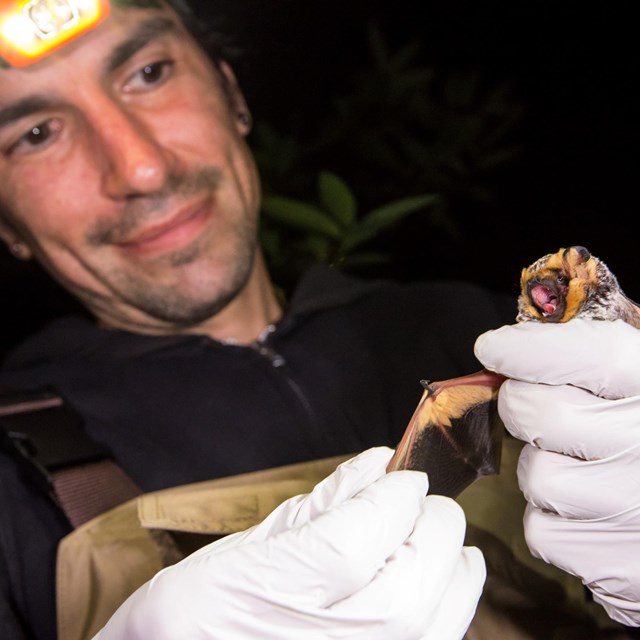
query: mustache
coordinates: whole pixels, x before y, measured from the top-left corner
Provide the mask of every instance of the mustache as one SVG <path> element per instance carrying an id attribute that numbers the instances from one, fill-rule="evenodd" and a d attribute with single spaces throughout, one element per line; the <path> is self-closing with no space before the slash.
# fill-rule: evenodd
<path id="1" fill-rule="evenodd" d="M 214 167 L 205 167 L 181 176 L 170 175 L 161 190 L 148 194 L 130 196 L 117 219 L 101 220 L 96 221 L 89 229 L 86 236 L 89 244 L 93 246 L 116 243 L 125 239 L 138 228 L 157 218 L 162 217 L 167 211 L 171 204 L 201 193 L 206 193 L 215 190 L 222 180 L 222 171 Z"/>

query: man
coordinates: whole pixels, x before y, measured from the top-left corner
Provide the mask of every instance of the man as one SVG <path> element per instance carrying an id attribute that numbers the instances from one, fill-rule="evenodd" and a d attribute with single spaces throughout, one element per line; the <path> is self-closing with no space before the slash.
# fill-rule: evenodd
<path id="1" fill-rule="evenodd" d="M 122 468 L 144 492 L 283 464 L 353 452 L 398 439 L 417 391 L 381 378 L 402 365 L 418 387 L 417 361 L 411 368 L 386 344 L 383 318 L 366 332 L 363 325 L 381 302 L 391 311 L 408 293 L 372 295 L 379 287 L 352 284 L 322 272 L 311 275 L 290 302 L 287 316 L 269 279 L 255 236 L 260 193 L 257 171 L 245 141 L 250 124 L 247 106 L 229 66 L 217 56 L 213 63 L 188 31 L 176 9 L 166 3 L 146 2 L 127 6 L 99 4 L 110 11 L 79 36 L 65 40 L 69 30 L 60 31 L 58 43 L 27 64 L 15 54 L 19 44 L 5 41 L 2 56 L 12 65 L 2 70 L 0 111 L 3 183 L 1 236 L 18 259 L 36 258 L 97 317 L 97 326 L 75 319 L 46 331 L 8 357 L 2 383 L 18 389 L 52 385 L 82 414 L 89 437 L 109 448 Z M 14 457 L 3 455 L 3 506 L 2 637 L 53 638 L 56 634 L 54 587 L 57 543 L 71 528 L 58 508 L 21 477 Z M 445 582 L 468 584 L 468 604 L 475 604 L 483 578 L 482 560 L 461 549 L 460 520 L 444 514 L 429 516 L 457 540 L 447 557 Z M 357 596 L 351 630 L 366 636 L 373 627 L 390 628 L 378 620 L 357 622 L 363 583 L 362 562 L 350 555 L 331 561 L 332 549 L 321 552 L 319 543 L 309 545 L 321 564 L 340 566 L 327 584 L 345 600 L 344 582 Z M 367 576 L 409 539 L 412 526 L 405 525 L 380 548 L 372 549 Z M 237 600 L 219 613 L 231 619 L 229 634 L 239 633 L 245 588 L 229 581 L 223 591 Z M 47 17 L 48 3 L 41 3 L 44 30 L 65 12 L 63 2 Z M 400 397 L 392 403 L 374 397 L 389 384 Z M 359 542 L 352 526 L 340 533 L 329 519 L 329 531 Z M 309 541 L 329 535 L 313 519 Z M 452 347 L 471 364 L 471 334 L 465 347 Z M 266 585 L 269 575 L 239 558 L 235 564 L 251 567 Z M 454 629 L 465 626 L 474 606 L 466 606 Z M 283 614 L 274 634 L 284 637 L 289 619 Z M 47 352 L 40 368 L 30 356 L 44 346 Z M 377 508 L 378 521 L 393 516 L 388 506 Z M 406 327 L 414 335 L 423 322 L 415 316 Z M 263 603 L 251 617 L 266 626 Z M 422 498 L 408 520 L 415 525 L 420 519 Z M 489 300 L 484 302 L 493 325 L 499 317 Z M 425 484 L 419 480 L 409 492 L 425 494 Z M 301 581 L 298 561 L 287 574 Z M 398 575 L 388 589 L 402 594 Z M 289 588 L 305 592 L 304 584 L 293 581 Z M 425 624 L 423 607 L 411 606 Z M 372 482 L 385 467 L 377 461 Z M 349 563 L 354 562 L 355 581 L 349 580 Z M 280 563 L 269 567 L 272 574 L 284 571 Z M 221 575 L 238 575 L 233 566 Z M 446 355 L 450 371 L 455 356 Z M 491 325 L 479 322 L 473 332 Z M 345 357 L 350 366 L 338 370 Z M 296 544 L 297 531 L 286 548 Z"/>
<path id="2" fill-rule="evenodd" d="M 6 360 L 0 383 L 21 390 L 53 385 L 83 417 L 88 436 L 109 449 L 122 468 L 144 492 L 397 443 L 416 402 L 415 382 L 426 375 L 442 379 L 478 369 L 472 348 L 475 336 L 512 319 L 515 305 L 470 286 L 444 283 L 397 287 L 387 283 L 359 283 L 323 270 L 310 271 L 287 302 L 276 295 L 255 237 L 261 186 L 245 139 L 252 120 L 232 70 L 218 51 L 211 61 L 187 27 L 189 16 L 182 2 L 99 3 L 91 16 L 79 2 L 40 2 L 21 15 L 49 33 L 49 43 L 29 51 L 3 35 L 4 69 L 0 70 L 0 235 L 17 259 L 36 259 L 89 309 L 98 322 L 63 318 L 15 350 Z M 169 568 L 126 602 L 101 633 L 105 637 L 256 637 L 256 627 L 267 637 L 460 638 L 473 613 L 484 574 L 478 555 L 462 546 L 460 519 L 453 502 L 436 496 L 424 502 L 425 480 L 415 473 L 383 474 L 388 452 L 364 454 L 306 500 L 285 503 L 268 523 Z M 20 477 L 12 456 L 0 457 L 2 480 L 2 638 L 53 638 L 56 633 L 54 593 L 56 547 L 72 529 L 60 510 Z M 363 544 L 374 522 L 398 522 L 371 545 Z M 56 30 L 56 20 L 88 20 L 84 28 Z M 461 599 L 452 615 L 452 593 Z M 579 574 L 581 563 L 564 568 Z M 19 3 L 4 3 L 9 14 Z"/>

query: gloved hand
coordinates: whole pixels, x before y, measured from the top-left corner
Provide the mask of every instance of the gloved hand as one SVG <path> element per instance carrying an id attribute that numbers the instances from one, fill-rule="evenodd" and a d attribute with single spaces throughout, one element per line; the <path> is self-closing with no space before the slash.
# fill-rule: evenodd
<path id="1" fill-rule="evenodd" d="M 182 639 L 195 640 L 213 639 L 312 640 L 346 638 L 368 640 L 445 640 L 462 638 L 473 617 L 485 578 L 485 564 L 479 549 L 463 547 L 465 524 L 462 510 L 453 500 L 439 496 L 424 497 L 429 485 L 425 474 L 412 471 L 384 472 L 393 450 L 384 447 L 370 449 L 344 463 L 309 494 L 287 500 L 256 527 L 213 543 L 156 575 L 122 605 L 94 640 Z"/>
<path id="2" fill-rule="evenodd" d="M 532 554 L 580 578 L 612 619 L 630 626 L 640 626 L 640 331 L 619 320 L 612 322 L 575 319 L 565 324 L 543 324 L 530 322 L 504 327 L 481 335 L 476 342 L 475 353 L 486 368 L 512 378 L 501 385 L 498 403 L 499 413 L 510 433 L 529 444 L 523 448 L 518 467 L 518 482 L 528 503 L 524 523 L 526 540 Z"/>

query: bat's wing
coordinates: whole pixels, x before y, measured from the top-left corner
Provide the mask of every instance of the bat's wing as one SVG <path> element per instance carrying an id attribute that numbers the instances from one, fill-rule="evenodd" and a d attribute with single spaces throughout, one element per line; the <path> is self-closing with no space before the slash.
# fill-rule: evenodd
<path id="1" fill-rule="evenodd" d="M 499 473 L 503 426 L 497 414 L 497 395 L 504 376 L 483 370 L 469 375 L 433 383 L 422 382 L 426 389 L 386 470 L 410 469 L 426 471 L 429 477 L 429 493 L 455 497 L 474 480 L 481 476 Z"/>

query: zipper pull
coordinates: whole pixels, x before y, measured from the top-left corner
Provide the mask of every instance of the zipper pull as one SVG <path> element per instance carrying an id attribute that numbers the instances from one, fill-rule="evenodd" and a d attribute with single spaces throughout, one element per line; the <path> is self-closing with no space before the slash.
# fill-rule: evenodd
<path id="1" fill-rule="evenodd" d="M 284 357 L 267 344 L 268 337 L 275 331 L 276 327 L 272 324 L 269 324 L 264 330 L 255 342 L 251 343 L 251 347 L 257 351 L 261 355 L 270 361 L 271 365 L 275 368 L 280 368 L 285 366 L 286 364 Z"/>

